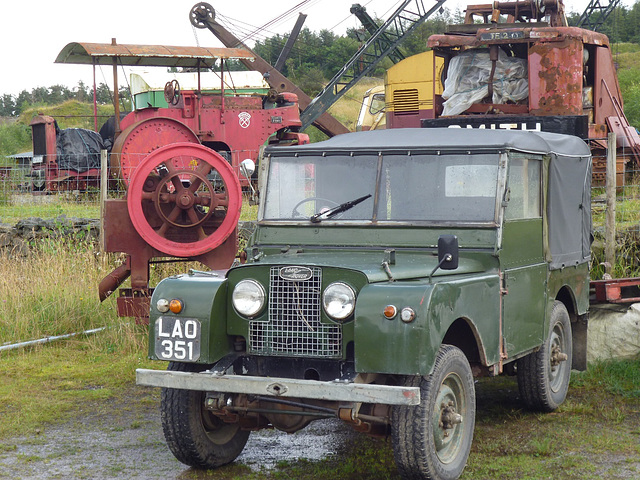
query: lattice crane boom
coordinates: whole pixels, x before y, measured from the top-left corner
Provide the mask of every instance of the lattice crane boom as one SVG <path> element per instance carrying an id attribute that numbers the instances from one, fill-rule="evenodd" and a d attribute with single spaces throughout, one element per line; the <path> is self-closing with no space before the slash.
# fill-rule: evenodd
<path id="1" fill-rule="evenodd" d="M 381 60 L 391 53 L 396 51 L 399 44 L 410 34 L 415 30 L 417 26 L 442 7 L 446 0 L 435 0 L 435 4 L 427 9 L 423 0 L 404 0 L 395 12 L 378 29 L 332 79 L 328 84 L 311 102 L 301 115 L 303 129 L 310 125 L 358 81 L 373 70 Z"/>

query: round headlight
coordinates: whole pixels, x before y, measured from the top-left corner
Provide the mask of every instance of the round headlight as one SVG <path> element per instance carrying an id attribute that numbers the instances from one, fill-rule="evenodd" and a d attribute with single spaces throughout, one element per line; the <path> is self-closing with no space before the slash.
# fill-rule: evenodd
<path id="1" fill-rule="evenodd" d="M 237 312 L 244 316 L 251 318 L 259 313 L 263 308 L 265 304 L 265 291 L 261 284 L 252 279 L 246 279 L 240 281 L 235 287 L 232 296 L 233 305 Z"/>
<path id="2" fill-rule="evenodd" d="M 344 320 L 352 314 L 355 307 L 355 291 L 349 286 L 339 281 L 328 286 L 325 290 L 322 297 L 324 309 L 328 316 L 335 320 L 339 321 Z"/>

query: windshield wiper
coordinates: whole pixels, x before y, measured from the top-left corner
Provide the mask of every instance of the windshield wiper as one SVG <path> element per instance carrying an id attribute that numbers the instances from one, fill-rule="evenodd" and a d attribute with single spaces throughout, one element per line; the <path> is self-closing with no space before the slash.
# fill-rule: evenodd
<path id="1" fill-rule="evenodd" d="M 313 223 L 318 223 L 324 219 L 330 218 L 338 214 L 346 211 L 357 205 L 372 196 L 369 194 L 356 199 L 345 202 L 337 206 L 325 211 L 317 213 L 310 217 L 310 221 Z"/>

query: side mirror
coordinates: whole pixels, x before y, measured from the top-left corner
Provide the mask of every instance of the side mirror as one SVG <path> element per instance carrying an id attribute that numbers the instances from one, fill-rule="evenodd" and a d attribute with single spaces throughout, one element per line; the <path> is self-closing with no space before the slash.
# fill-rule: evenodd
<path id="1" fill-rule="evenodd" d="M 458 239 L 456 235 L 441 235 L 438 240 L 438 256 L 439 264 L 438 266 L 444 270 L 454 270 L 458 268 L 459 252 Z"/>
<path id="2" fill-rule="evenodd" d="M 255 162 L 251 159 L 246 159 L 241 162 L 240 167 L 241 172 L 250 182 L 252 176 L 255 171 L 256 167 Z"/>
<path id="3" fill-rule="evenodd" d="M 256 192 L 251 182 L 251 178 L 256 169 L 256 165 L 254 161 L 248 158 L 242 161 L 239 166 L 240 171 L 244 177 L 248 180 L 249 187 L 251 190 L 251 198 L 249 202 L 251 204 L 257 204 L 257 197 Z"/>

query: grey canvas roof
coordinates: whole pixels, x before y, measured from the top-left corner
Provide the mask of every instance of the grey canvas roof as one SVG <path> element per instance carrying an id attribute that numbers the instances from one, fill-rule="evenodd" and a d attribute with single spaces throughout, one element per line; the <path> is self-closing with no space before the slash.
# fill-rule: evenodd
<path id="1" fill-rule="evenodd" d="M 351 133 L 336 136 L 326 141 L 296 147 L 269 147 L 267 153 L 286 153 L 290 148 L 299 153 L 348 152 L 403 150 L 488 150 L 505 149 L 544 154 L 553 153 L 562 156 L 590 156 L 590 150 L 584 142 L 576 137 L 552 133 L 508 130 L 494 130 L 447 128 L 404 128 Z"/>

